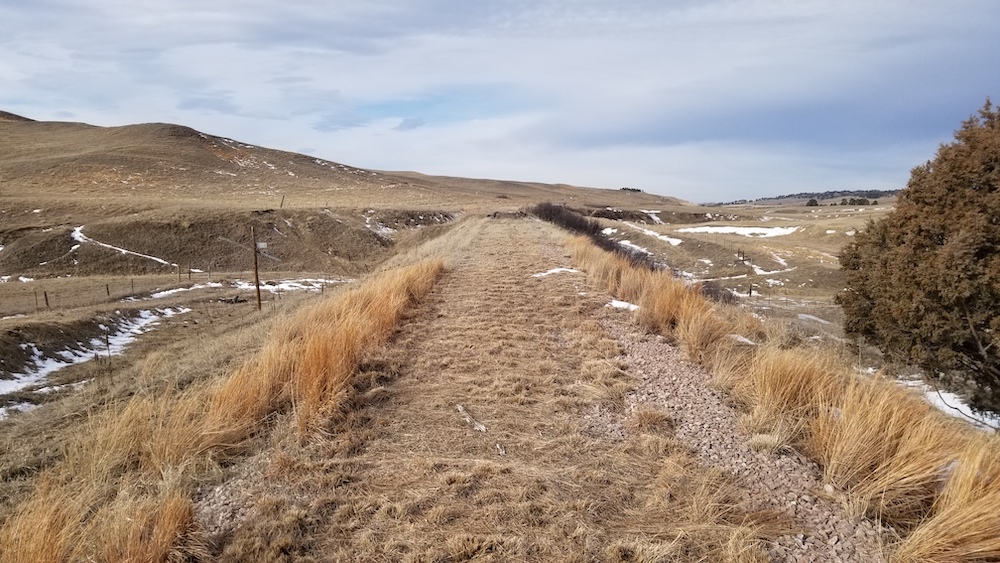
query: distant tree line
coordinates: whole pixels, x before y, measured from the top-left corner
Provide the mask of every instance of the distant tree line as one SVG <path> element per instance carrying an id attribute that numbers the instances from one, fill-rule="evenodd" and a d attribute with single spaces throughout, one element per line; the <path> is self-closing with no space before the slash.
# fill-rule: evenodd
<path id="1" fill-rule="evenodd" d="M 839 205 L 844 206 L 861 206 L 878 205 L 878 200 L 869 200 L 866 198 L 842 198 Z M 806 206 L 819 206 L 820 204 L 817 199 L 813 198 L 806 203 Z M 836 203 L 830 203 L 831 206 L 839 204 Z"/>
<path id="2" fill-rule="evenodd" d="M 752 199 L 740 199 L 727 202 L 711 204 L 705 204 L 711 206 L 735 205 L 764 202 L 785 199 L 813 199 L 817 200 L 817 206 L 819 201 L 843 198 L 869 199 L 869 200 L 894 196 L 898 194 L 901 190 L 836 190 L 838 191 L 814 192 L 805 192 L 762 198 Z M 844 205 L 863 205 L 859 203 L 844 203 Z"/>
<path id="3" fill-rule="evenodd" d="M 619 190 L 623 191 L 639 193 L 643 193 L 641 189 L 627 187 L 623 187 Z"/>

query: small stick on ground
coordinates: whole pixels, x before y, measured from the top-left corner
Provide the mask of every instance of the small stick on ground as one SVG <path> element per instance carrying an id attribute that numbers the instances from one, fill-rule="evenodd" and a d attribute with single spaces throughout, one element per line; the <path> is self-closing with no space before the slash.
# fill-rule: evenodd
<path id="1" fill-rule="evenodd" d="M 472 425 L 475 430 L 481 432 L 485 433 L 487 431 L 487 427 L 483 424 L 475 419 L 468 413 L 463 405 L 460 404 L 456 405 L 457 409 L 463 416 L 466 422 Z"/>

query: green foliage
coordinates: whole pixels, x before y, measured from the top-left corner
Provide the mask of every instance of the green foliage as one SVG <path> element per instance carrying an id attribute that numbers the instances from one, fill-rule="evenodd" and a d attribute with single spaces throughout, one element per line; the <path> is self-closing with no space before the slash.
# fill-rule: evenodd
<path id="1" fill-rule="evenodd" d="M 947 374 L 946 383 L 956 377 L 973 381 L 972 406 L 1000 412 L 1000 220 L 1000 111 L 987 102 L 977 115 L 964 122 L 952 143 L 941 146 L 933 160 L 913 169 L 906 189 L 901 192 L 896 209 L 881 220 L 870 224 L 840 254 L 847 287 L 837 298 L 845 311 L 847 332 L 869 338 L 893 359 L 915 363 L 935 373 Z"/>

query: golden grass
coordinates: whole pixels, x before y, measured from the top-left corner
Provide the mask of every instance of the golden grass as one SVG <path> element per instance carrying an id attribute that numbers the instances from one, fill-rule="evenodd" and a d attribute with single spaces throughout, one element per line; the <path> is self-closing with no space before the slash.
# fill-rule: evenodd
<path id="1" fill-rule="evenodd" d="M 640 305 L 635 320 L 648 329 L 670 337 L 682 345 L 689 357 L 711 370 L 715 384 L 731 393 L 748 410 L 740 422 L 753 448 L 769 452 L 799 445 L 823 466 L 825 480 L 847 493 L 847 505 L 895 525 L 905 536 L 892 557 L 899 562 L 985 561 L 1000 558 L 1000 439 L 986 436 L 938 411 L 925 400 L 887 380 L 853 375 L 847 361 L 835 351 L 803 347 L 797 338 L 737 310 L 709 304 L 696 290 L 662 272 L 628 271 L 617 257 L 586 244 L 586 239 L 574 239 L 569 242 L 574 258 L 606 289 L 614 293 L 627 288 L 630 298 Z M 743 345 L 728 337 L 733 334 L 747 336 L 759 345 Z"/>
<path id="2" fill-rule="evenodd" d="M 198 385 L 187 391 L 135 397 L 117 410 L 110 409 L 90 419 L 81 429 L 80 437 L 69 445 L 65 458 L 43 476 L 30 497 L 0 527 L 1 562 L 86 560 L 155 562 L 177 560 L 198 551 L 197 542 L 187 536 L 192 524 L 192 509 L 187 494 L 193 480 L 212 466 L 213 457 L 229 453 L 262 428 L 270 414 L 293 406 L 300 434 L 315 427 L 322 417 L 334 416 L 344 404 L 351 375 L 359 359 L 388 337 L 406 308 L 428 292 L 443 269 L 440 258 L 384 273 L 361 286 L 308 308 L 286 321 L 274 332 L 257 359 L 244 365 L 219 386 Z"/>
<path id="3" fill-rule="evenodd" d="M 1000 438 L 980 434 L 969 440 L 961 451 L 955 464 L 948 466 L 949 478 L 941 494 L 936 500 L 930 517 L 897 547 L 892 560 L 901 563 L 925 562 L 930 563 L 989 561 L 1000 560 L 1000 512 L 997 508 L 1000 504 Z"/>
<path id="4" fill-rule="evenodd" d="M 757 422 L 750 429 L 755 432 L 767 432 L 774 425 L 785 419 L 802 420 L 815 416 L 820 405 L 840 392 L 846 379 L 832 358 L 817 353 L 813 350 L 783 350 L 763 345 L 754 355 L 746 373 L 736 384 L 732 391 L 734 396 L 749 407 L 751 417 Z"/>

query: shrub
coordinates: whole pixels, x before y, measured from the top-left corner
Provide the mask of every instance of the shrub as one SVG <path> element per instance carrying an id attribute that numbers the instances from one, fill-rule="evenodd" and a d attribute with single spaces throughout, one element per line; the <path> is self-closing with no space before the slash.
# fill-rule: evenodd
<path id="1" fill-rule="evenodd" d="M 987 102 L 977 115 L 967 120 L 955 134 L 955 142 L 940 147 L 934 160 L 913 169 L 907 188 L 900 193 L 897 209 L 859 234 L 840 254 L 847 287 L 837 298 L 846 313 L 845 329 L 850 333 L 870 339 L 892 359 L 920 365 L 931 372 L 971 378 L 977 384 L 970 401 L 975 408 L 1000 411 L 1000 203 L 1000 113 Z"/>

